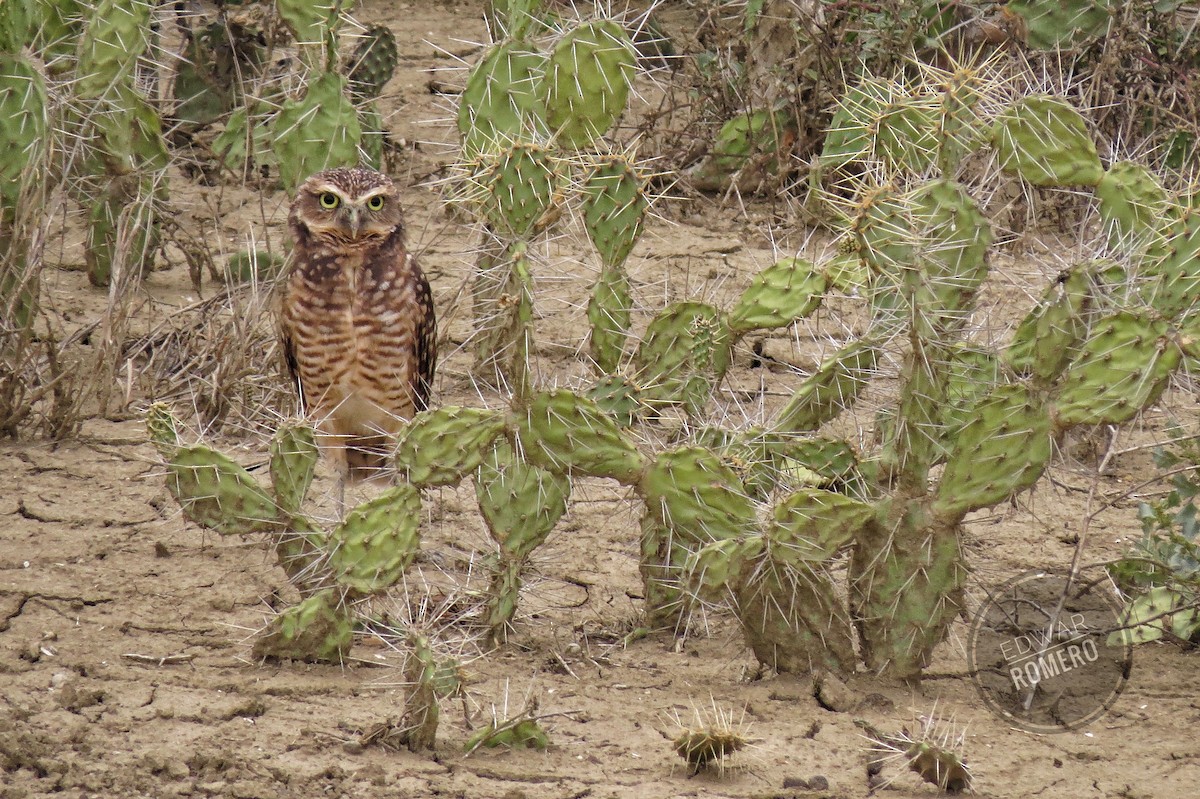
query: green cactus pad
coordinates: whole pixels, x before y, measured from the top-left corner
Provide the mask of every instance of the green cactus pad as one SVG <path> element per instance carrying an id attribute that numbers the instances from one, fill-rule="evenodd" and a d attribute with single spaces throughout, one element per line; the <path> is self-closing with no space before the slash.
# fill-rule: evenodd
<path id="1" fill-rule="evenodd" d="M 360 102 L 378 98 L 388 81 L 392 78 L 399 60 L 399 54 L 393 32 L 386 25 L 372 25 L 364 31 L 357 46 L 347 61 L 346 77 L 350 95 Z"/>
<path id="2" fill-rule="evenodd" d="M 731 362 L 732 335 L 723 314 L 712 306 L 697 302 L 679 302 L 667 307 L 651 321 L 634 357 L 635 378 L 641 390 L 643 401 L 651 405 L 682 405 L 692 414 L 705 406 L 716 383 L 723 377 Z"/>
<path id="3" fill-rule="evenodd" d="M 73 88 L 78 97 L 90 99 L 104 98 L 122 87 L 132 86 L 137 61 L 147 48 L 152 4 L 143 0 L 101 0 L 87 15 L 87 27 L 78 42 L 76 76 Z"/>
<path id="4" fill-rule="evenodd" d="M 1158 399 L 1182 356 L 1180 349 L 1168 335 L 1168 324 L 1146 313 L 1138 314 L 1123 311 L 1096 322 L 1078 356 L 1070 365 L 1061 380 L 1059 392 L 1053 401 L 1056 423 L 1060 428 L 1081 424 L 1115 424 L 1126 421 Z"/>
<path id="5" fill-rule="evenodd" d="M 812 431 L 852 405 L 874 374 L 879 352 L 878 345 L 866 337 L 844 346 L 825 360 L 817 370 L 804 381 L 778 416 L 773 429 L 780 433 L 800 433 Z"/>
<path id="6" fill-rule="evenodd" d="M 616 371 L 622 359 L 631 320 L 632 296 L 629 278 L 621 267 L 607 267 L 601 272 L 588 303 L 587 314 L 590 325 L 589 349 L 599 374 L 610 374 Z"/>
<path id="7" fill-rule="evenodd" d="M 1011 0 L 1005 6 L 1006 10 L 1018 16 L 1024 21 L 1027 44 L 1032 48 L 1042 50 L 1067 50 L 1077 48 L 1105 35 L 1112 21 L 1115 8 L 1111 0 L 1067 0 L 1063 2 L 1046 2 L 1042 0 Z"/>
<path id="8" fill-rule="evenodd" d="M 798 482 L 793 478 L 800 469 L 804 476 L 815 475 L 818 479 L 817 488 L 854 483 L 859 462 L 857 454 L 852 446 L 842 439 L 822 437 L 793 438 L 789 436 L 784 438 L 774 449 L 781 457 L 780 469 L 790 483 Z"/>
<path id="9" fill-rule="evenodd" d="M 604 135 L 624 112 L 636 64 L 636 52 L 624 29 L 613 20 L 594 20 L 582 24 L 566 34 L 556 45 L 548 61 L 543 85 L 546 120 L 556 142 L 565 149 L 580 149 L 589 146 L 598 137 Z"/>
<path id="10" fill-rule="evenodd" d="M 1020 99 L 1004 111 L 996 121 L 991 140 L 997 152 L 1001 168 L 1039 186 L 1096 186 L 1105 174 L 1083 117 L 1067 101 L 1051 96 L 1031 96 Z"/>
<path id="11" fill-rule="evenodd" d="M 765 542 L 762 534 L 715 540 L 691 552 L 684 567 L 687 587 L 702 599 L 719 602 L 736 590 L 741 580 L 746 563 L 758 557 L 764 549 Z"/>
<path id="12" fill-rule="evenodd" d="M 1158 226 L 1142 265 L 1142 272 L 1153 279 L 1140 289 L 1140 294 L 1152 307 L 1167 319 L 1176 320 L 1185 319 L 1193 312 L 1200 298 L 1200 209 L 1187 208 L 1169 211 Z"/>
<path id="13" fill-rule="evenodd" d="M 871 155 L 874 141 L 871 134 L 874 123 L 898 89 L 893 83 L 868 76 L 860 83 L 847 91 L 839 101 L 826 135 L 820 159 L 823 166 L 837 168 L 855 160 L 860 160 Z"/>
<path id="14" fill-rule="evenodd" d="M 354 616 L 345 603 L 344 594 L 336 589 L 327 589 L 304 599 L 297 605 L 287 609 L 275 617 L 254 643 L 254 657 L 340 664 L 348 657 L 354 641 Z"/>
<path id="15" fill-rule="evenodd" d="M 203 445 L 193 445 L 178 448 L 168 464 L 167 488 L 180 505 L 185 517 L 198 524 L 224 535 L 270 532 L 276 529 L 276 503 L 247 471 L 226 456 Z"/>
<path id="16" fill-rule="evenodd" d="M 298 513 L 313 479 L 319 454 L 313 430 L 308 425 L 286 424 L 278 429 L 271 442 L 269 469 L 278 507 L 284 514 L 293 515 Z"/>
<path id="17" fill-rule="evenodd" d="M 159 402 L 152 405 L 146 413 L 146 424 L 148 436 L 159 454 L 165 461 L 170 461 L 177 450 L 179 445 L 177 428 L 178 424 L 166 403 Z"/>
<path id="18" fill-rule="evenodd" d="M 850 566 L 850 602 L 862 647 L 862 658 L 868 668 L 884 672 L 895 679 L 916 680 L 927 666 L 936 646 L 942 642 L 963 608 L 962 588 L 967 576 L 960 549 L 961 531 L 956 525 L 944 525 L 931 518 L 920 503 L 895 503 L 892 518 L 878 525 L 868 525 L 853 551 Z"/>
<path id="19" fill-rule="evenodd" d="M 748 534 L 757 530 L 757 517 L 754 505 L 736 474 L 718 455 L 703 447 L 687 446 L 661 453 L 647 470 L 637 488 L 648 509 L 683 543 L 702 545 L 714 541 Z"/>
<path id="20" fill-rule="evenodd" d="M 523 560 L 544 541 L 566 509 L 571 483 L 563 476 L 526 463 L 517 458 L 506 441 L 493 447 L 476 473 L 476 494 L 481 512 L 493 539 L 500 547 L 505 559 Z"/>
<path id="21" fill-rule="evenodd" d="M 937 97 L 930 94 L 897 98 L 880 109 L 875 124 L 876 135 L 874 144 L 876 156 L 893 172 L 905 171 L 919 175 L 929 172 L 935 164 L 939 150 L 939 142 L 936 135 L 939 112 Z"/>
<path id="22" fill-rule="evenodd" d="M 0 55 L 17 53 L 30 41 L 41 15 L 40 0 L 8 0 L 0 6 Z"/>
<path id="23" fill-rule="evenodd" d="M 643 187 L 643 181 L 629 161 L 621 156 L 606 156 L 597 161 L 582 186 L 584 226 L 604 265 L 609 268 L 620 267 L 625 261 L 642 232 L 644 218 L 649 205 L 649 200 Z"/>
<path id="24" fill-rule="evenodd" d="M 1146 166 L 1130 161 L 1122 161 L 1113 164 L 1105 173 L 1095 188 L 1095 194 L 1099 204 L 1100 219 L 1108 233 L 1110 247 L 1136 247 L 1138 243 L 1146 241 L 1162 216 L 1167 202 L 1167 192 Z"/>
<path id="25" fill-rule="evenodd" d="M 341 585 L 368 594 L 387 589 L 400 578 L 419 551 L 420 498 L 416 488 L 408 484 L 401 484 L 389 489 L 377 497 L 351 510 L 342 523 L 332 531 L 329 564 L 335 580 Z"/>
<path id="26" fill-rule="evenodd" d="M 587 392 L 586 396 L 604 413 L 608 415 L 622 428 L 631 428 L 644 409 L 638 388 L 619 375 L 611 375 L 602 379 Z"/>
<path id="27" fill-rule="evenodd" d="M 510 423 L 526 459 L 533 464 L 552 471 L 570 475 L 575 473 L 611 478 L 628 485 L 639 481 L 644 464 L 642 456 L 613 420 L 592 401 L 575 395 L 565 390 L 533 394 L 526 406 L 514 409 Z"/>
<path id="28" fill-rule="evenodd" d="M 495 440 L 504 431 L 505 419 L 501 412 L 483 409 L 454 406 L 444 406 L 438 409 L 418 413 L 399 434 L 395 456 L 397 469 L 414 485 L 420 488 L 455 485 L 480 466 Z"/>
<path id="29" fill-rule="evenodd" d="M 327 72 L 309 84 L 303 98 L 286 101 L 272 124 L 273 148 L 278 161 L 280 177 L 288 191 L 294 191 L 309 175 L 324 169 L 358 164 L 358 147 L 362 132 L 355 107 L 345 92 L 346 79 L 334 72 Z"/>
<path id="30" fill-rule="evenodd" d="M 936 494 L 934 512 L 944 518 L 959 519 L 968 512 L 997 503 L 1032 485 L 1042 474 L 1051 456 L 1053 448 L 1050 417 L 1045 406 L 1028 386 L 1020 384 L 1000 385 L 975 405 L 969 415 L 971 419 L 955 436 Z"/>
<path id="31" fill-rule="evenodd" d="M 48 124 L 46 91 L 42 78 L 29 62 L 22 57 L 0 53 L 0 117 L 6 121 L 0 131 L 0 225 L 4 225 L 19 201 L 19 196 L 24 183 L 23 174 L 36 175 L 42 149 L 45 145 Z"/>
<path id="32" fill-rule="evenodd" d="M 824 273 L 806 259 L 786 257 L 757 274 L 729 315 L 729 327 L 736 336 L 753 329 L 772 329 L 785 326 L 800 318 L 806 317 L 819 307 L 829 286 Z"/>
<path id="33" fill-rule="evenodd" d="M 361 154 L 360 163 L 376 170 L 383 168 L 383 161 L 388 131 L 374 102 L 368 102 L 360 107 L 357 112 L 361 133 L 359 144 Z"/>
<path id="34" fill-rule="evenodd" d="M 709 191 L 725 190 L 735 176 L 746 175 L 753 177 L 767 173 L 778 173 L 780 155 L 794 137 L 795 127 L 789 114 L 784 111 L 771 112 L 760 110 L 753 112 L 741 113 L 726 122 L 719 131 L 709 156 L 692 174 L 692 182 L 699 189 Z"/>
<path id="35" fill-rule="evenodd" d="M 735 609 L 741 622 L 744 638 L 761 664 L 780 672 L 801 674 L 828 671 L 844 674 L 853 673 L 856 661 L 851 623 L 839 591 L 825 568 L 806 563 L 796 565 L 777 561 L 765 553 L 760 558 L 748 561 L 736 588 Z"/>
<path id="36" fill-rule="evenodd" d="M 549 736 L 535 719 L 526 719 L 513 724 L 504 724 L 498 729 L 494 723 L 489 724 L 474 733 L 464 745 L 464 749 L 468 754 L 479 748 L 533 749 L 544 752 L 549 746 Z"/>
<path id="37" fill-rule="evenodd" d="M 804 488 L 792 493 L 774 508 L 765 535 L 767 553 L 775 561 L 795 566 L 805 562 L 818 563 L 827 561 L 854 540 L 859 530 L 875 517 L 875 507 L 838 493 L 815 488 Z"/>
<path id="38" fill-rule="evenodd" d="M 471 71 L 461 97 L 457 115 L 457 123 L 464 155 L 470 159 L 484 152 L 502 149 L 523 138 L 544 139 L 547 135 L 541 85 L 548 61 L 547 55 L 527 50 L 525 44 L 514 41 L 495 45 Z"/>
<path id="39" fill-rule="evenodd" d="M 1079 265 L 1060 275 L 1047 290 L 1041 301 L 1019 324 L 1012 341 L 1003 356 L 1005 363 L 1019 374 L 1030 375 L 1042 386 L 1049 386 L 1056 380 L 1073 357 L 1087 332 L 1089 311 L 1092 304 L 1091 281 L 1086 267 Z"/>
<path id="40" fill-rule="evenodd" d="M 308 50 L 316 51 L 319 45 L 322 52 L 333 43 L 332 38 L 338 26 L 342 4 L 337 2 L 323 3 L 312 0 L 276 0 L 274 7 L 292 34 L 297 44 L 301 46 L 302 55 Z"/>
<path id="41" fill-rule="evenodd" d="M 546 148 L 530 144 L 515 144 L 496 154 L 494 163 L 483 178 L 486 191 L 482 209 L 489 222 L 516 237 L 524 237 L 553 204 L 558 183 L 557 166 Z"/>

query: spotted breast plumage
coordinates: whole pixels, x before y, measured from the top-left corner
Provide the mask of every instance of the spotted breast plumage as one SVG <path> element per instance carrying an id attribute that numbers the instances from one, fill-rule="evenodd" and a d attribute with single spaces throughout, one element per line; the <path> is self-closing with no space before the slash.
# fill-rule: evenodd
<path id="1" fill-rule="evenodd" d="M 316 173 L 302 184 L 290 209 L 289 224 L 294 241 L 291 267 L 281 308 L 281 337 L 286 361 L 306 413 L 315 420 L 323 449 L 334 457 L 342 480 L 358 481 L 382 474 L 393 437 L 406 420 L 427 406 L 436 363 L 436 321 L 430 286 L 415 259 L 406 249 L 404 220 L 394 181 L 377 171 L 361 168 L 341 168 Z"/>

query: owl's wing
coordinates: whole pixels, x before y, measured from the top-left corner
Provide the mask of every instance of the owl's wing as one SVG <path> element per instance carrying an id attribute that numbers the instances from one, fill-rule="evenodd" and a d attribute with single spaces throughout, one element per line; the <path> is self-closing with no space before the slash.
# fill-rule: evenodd
<path id="1" fill-rule="evenodd" d="M 286 282 L 281 290 L 277 291 L 274 301 L 280 348 L 291 385 L 295 388 L 299 395 L 302 408 L 307 412 L 307 406 L 300 379 L 300 375 L 293 335 L 287 320 L 287 316 L 285 307 L 289 300 L 289 286 Z"/>
<path id="2" fill-rule="evenodd" d="M 413 388 L 414 406 L 417 411 L 427 410 L 436 368 L 437 348 L 436 314 L 431 290 L 428 282 L 415 259 L 410 256 L 413 270 L 416 276 L 416 296 L 419 316 L 416 331 L 416 352 L 417 368 L 415 384 Z"/>

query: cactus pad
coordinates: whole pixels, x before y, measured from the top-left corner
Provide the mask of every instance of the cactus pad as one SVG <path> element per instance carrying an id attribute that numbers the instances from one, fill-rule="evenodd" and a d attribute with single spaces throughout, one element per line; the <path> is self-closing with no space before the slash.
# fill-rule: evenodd
<path id="1" fill-rule="evenodd" d="M 407 424 L 398 437 L 396 456 L 397 469 L 414 485 L 420 488 L 455 485 L 465 476 L 479 467 L 494 441 L 504 431 L 505 419 L 499 411 L 453 406 L 444 406 L 435 410 L 420 412 Z"/>
<path id="2" fill-rule="evenodd" d="M 1095 188 L 1096 197 L 1099 202 L 1100 219 L 1108 233 L 1110 245 L 1119 247 L 1134 245 L 1147 239 L 1154 229 L 1165 208 L 1167 200 L 1166 192 L 1148 168 L 1135 162 L 1122 161 L 1113 164 L 1105 173 Z"/>
<path id="3" fill-rule="evenodd" d="M 272 124 L 273 145 L 278 161 L 280 176 L 287 190 L 292 191 L 308 176 L 323 169 L 344 166 L 352 166 L 358 163 L 358 147 L 362 132 L 356 109 L 345 92 L 345 78 L 329 71 L 311 82 L 302 98 L 285 102 Z"/>
<path id="4" fill-rule="evenodd" d="M 794 492 L 774 508 L 766 533 L 766 550 L 776 562 L 798 565 L 804 562 L 818 563 L 827 561 L 855 538 L 862 527 L 875 517 L 875 507 L 838 493 L 815 488 L 805 488 Z"/>
<path id="5" fill-rule="evenodd" d="M 386 25 L 372 25 L 364 31 L 358 44 L 347 62 L 346 78 L 350 95 L 360 102 L 378 98 L 387 82 L 392 78 L 399 60 L 399 55 L 394 34 Z"/>
<path id="6" fill-rule="evenodd" d="M 1096 186 L 1105 174 L 1094 143 L 1088 132 L 1084 119 L 1068 102 L 1052 96 L 1031 96 L 1019 100 L 1003 112 L 996 121 L 992 136 L 992 142 L 997 151 L 1001 168 L 1008 172 L 1015 172 L 1035 186 Z"/>
<path id="7" fill-rule="evenodd" d="M 621 266 L 641 234 L 644 219 L 649 203 L 642 180 L 627 159 L 619 156 L 609 156 L 598 160 L 582 186 L 584 226 L 604 265 L 611 268 Z"/>
<path id="8" fill-rule="evenodd" d="M 198 524 L 224 535 L 268 532 L 276 529 L 276 504 L 245 469 L 222 454 L 200 444 L 178 448 L 168 464 L 167 488 L 179 503 L 185 517 Z"/>
<path id="9" fill-rule="evenodd" d="M 542 141 L 546 136 L 541 84 L 548 60 L 544 54 L 530 51 L 519 42 L 507 42 L 493 47 L 471 71 L 461 98 L 456 118 L 464 155 L 470 157 L 509 146 L 517 140 L 529 136 Z"/>
<path id="10" fill-rule="evenodd" d="M 757 274 L 729 315 L 729 327 L 736 336 L 753 329 L 773 329 L 787 325 L 812 313 L 822 302 L 828 283 L 823 273 L 805 258 L 784 258 Z"/>
<path id="11" fill-rule="evenodd" d="M 934 512 L 945 518 L 958 519 L 967 513 L 999 502 L 1032 485 L 1041 476 L 1052 454 L 1052 442 L 1050 418 L 1045 407 L 1028 387 L 1018 384 L 998 386 L 975 406 L 969 415 L 971 420 L 955 436 L 936 494 Z"/>
<path id="12" fill-rule="evenodd" d="M 774 426 L 775 430 L 782 433 L 799 433 L 811 431 L 833 418 L 852 404 L 865 387 L 874 372 L 879 354 L 878 346 L 869 339 L 863 338 L 845 346 L 826 359 L 817 370 L 804 381 L 781 412 Z"/>
<path id="13" fill-rule="evenodd" d="M 160 402 L 152 405 L 147 412 L 146 423 L 148 435 L 160 456 L 167 461 L 172 459 L 179 445 L 177 428 L 178 424 L 166 404 Z"/>
<path id="14" fill-rule="evenodd" d="M 279 510 L 289 515 L 297 514 L 312 482 L 319 454 L 313 430 L 306 425 L 283 425 L 277 431 L 271 442 L 269 469 Z"/>
<path id="15" fill-rule="evenodd" d="M 615 372 L 622 358 L 631 320 L 632 297 L 629 279 L 621 267 L 610 267 L 602 270 L 588 302 L 587 313 L 590 324 L 589 348 L 597 370 L 603 375 Z"/>
<path id="16" fill-rule="evenodd" d="M 644 463 L 642 457 L 629 439 L 595 403 L 564 390 L 534 394 L 525 407 L 514 410 L 512 424 L 522 452 L 530 463 L 555 472 L 569 474 L 577 473 L 611 478 L 628 485 L 639 481 Z"/>
<path id="17" fill-rule="evenodd" d="M 636 63 L 636 51 L 623 28 L 612 20 L 593 20 L 576 27 L 559 40 L 549 58 L 543 83 L 546 120 L 557 143 L 565 149 L 579 149 L 589 146 L 594 140 L 608 131 L 624 111 Z"/>
<path id="18" fill-rule="evenodd" d="M 255 642 L 253 652 L 256 657 L 341 664 L 348 656 L 353 644 L 354 634 L 354 617 L 345 604 L 345 594 L 335 589 L 327 589 L 305 599 L 276 616 Z"/>
<path id="19" fill-rule="evenodd" d="M 683 405 L 691 413 L 705 406 L 716 383 L 723 377 L 731 362 L 732 335 L 723 314 L 712 306 L 696 302 L 680 302 L 667 307 L 651 321 L 634 357 L 637 381 L 641 389 L 643 400 L 650 405 Z"/>
<path id="20" fill-rule="evenodd" d="M 483 178 L 486 189 L 483 210 L 489 222 L 514 236 L 524 236 L 554 203 L 558 180 L 557 169 L 547 149 L 533 144 L 515 144 L 496 154 L 494 163 Z"/>
<path id="21" fill-rule="evenodd" d="M 398 580 L 417 555 L 419 548 L 420 499 L 416 487 L 402 483 L 350 511 L 343 522 L 331 532 L 332 549 L 329 564 L 335 580 L 342 585 L 360 592 L 369 594 L 387 589 Z"/>
<path id="22" fill-rule="evenodd" d="M 1096 323 L 1077 357 L 1070 365 L 1061 380 L 1059 393 L 1054 399 L 1056 423 L 1061 427 L 1083 424 L 1114 424 L 1127 421 L 1160 396 L 1173 370 L 1179 365 L 1182 354 L 1176 342 L 1169 338 L 1167 324 L 1147 314 L 1119 312 Z"/>

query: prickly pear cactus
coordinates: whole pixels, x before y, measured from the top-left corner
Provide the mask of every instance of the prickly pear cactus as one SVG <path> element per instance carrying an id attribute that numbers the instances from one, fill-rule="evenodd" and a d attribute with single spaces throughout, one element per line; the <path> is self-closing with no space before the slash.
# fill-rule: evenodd
<path id="1" fill-rule="evenodd" d="M 1031 389 L 1021 384 L 999 386 L 975 406 L 969 415 L 970 421 L 957 433 L 937 490 L 933 511 L 941 517 L 960 519 L 968 512 L 995 504 L 1033 484 L 1040 477 L 1049 461 L 1053 449 L 1051 419 L 1046 407 Z"/>
<path id="2" fill-rule="evenodd" d="M 1122 311 L 1095 323 L 1077 358 L 1071 363 L 1062 377 L 1059 390 L 1053 401 L 1056 424 L 1062 427 L 1083 424 L 1114 424 L 1127 421 L 1161 395 L 1171 374 L 1180 364 L 1182 353 L 1177 343 L 1169 334 L 1169 324 L 1151 314 Z"/>
<path id="3" fill-rule="evenodd" d="M 394 34 L 386 25 L 374 25 L 367 28 L 361 35 L 359 42 L 346 62 L 347 87 L 351 97 L 360 102 L 378 99 L 388 81 L 392 78 L 399 60 L 399 54 Z"/>
<path id="4" fill-rule="evenodd" d="M 604 265 L 610 268 L 621 267 L 641 234 L 649 202 L 643 186 L 643 181 L 632 164 L 622 156 L 608 156 L 597 161 L 582 186 L 584 226 Z"/>
<path id="5" fill-rule="evenodd" d="M 652 320 L 634 356 L 635 379 L 640 387 L 643 400 L 653 406 L 681 405 L 690 413 L 696 414 L 706 405 L 717 382 L 723 377 L 731 362 L 733 337 L 724 314 L 712 306 L 697 302 L 680 302 L 667 307 Z"/>
<path id="6" fill-rule="evenodd" d="M 329 565 L 335 579 L 339 584 L 364 594 L 375 593 L 386 589 L 396 582 L 415 558 L 419 550 L 420 499 L 416 488 L 409 484 L 400 484 L 350 511 L 343 522 L 332 531 Z"/>
<path id="7" fill-rule="evenodd" d="M 589 349 L 597 371 L 601 374 L 614 374 L 622 359 L 631 321 L 632 295 L 629 278 L 621 267 L 608 267 L 603 269 L 592 292 L 587 309 L 590 326 Z"/>
<path id="8" fill-rule="evenodd" d="M 285 424 L 278 429 L 270 445 L 269 471 L 279 512 L 288 516 L 298 515 L 313 479 L 319 454 L 312 428 L 302 424 Z"/>
<path id="9" fill-rule="evenodd" d="M 1065 100 L 1049 96 L 1031 96 L 1015 101 L 996 121 L 991 139 L 1003 170 L 1019 174 L 1024 179 L 1037 186 L 1096 186 L 1105 174 L 1092 139 L 1088 133 L 1084 118 Z"/>
<path id="10" fill-rule="evenodd" d="M 178 447 L 168 464 L 167 487 L 188 519 L 223 535 L 237 535 L 270 532 L 276 530 L 276 503 L 246 470 L 222 454 L 202 445 Z"/>
<path id="11" fill-rule="evenodd" d="M 549 58 L 542 83 L 547 126 L 558 145 L 566 149 L 583 149 L 607 132 L 624 112 L 636 64 L 636 52 L 624 29 L 613 20 L 593 20 L 576 27 L 559 40 Z"/>
<path id="12" fill-rule="evenodd" d="M 396 450 L 396 466 L 409 482 L 420 488 L 455 485 L 478 468 L 491 449 L 494 440 L 504 431 L 505 421 L 502 412 L 454 406 L 445 406 L 437 409 L 418 413 L 399 435 Z"/>
<path id="13" fill-rule="evenodd" d="M 820 305 L 829 286 L 825 274 L 806 259 L 788 257 L 781 260 L 757 274 L 730 314 L 728 322 L 731 332 L 737 336 L 754 329 L 772 329 L 787 325 L 814 312 Z"/>
<path id="14" fill-rule="evenodd" d="M 1043 50 L 1068 50 L 1085 44 L 1106 34 L 1113 19 L 1114 5 L 1110 0 L 1067 0 L 1063 2 L 1046 2 L 1042 0 L 1013 0 L 1005 5 L 1005 9 L 1023 20 L 1027 44 L 1032 48 Z"/>
<path id="15" fill-rule="evenodd" d="M 757 528 L 757 511 L 735 472 L 714 453 L 702 447 L 689 446 L 661 453 L 650 466 L 636 488 L 645 505 L 642 532 L 640 568 L 645 586 L 647 619 L 654 626 L 676 626 L 686 619 L 689 609 L 686 569 L 693 552 L 715 541 L 731 540 L 754 532 Z"/>
<path id="16" fill-rule="evenodd" d="M 514 409 L 510 423 L 515 430 L 515 441 L 530 463 L 554 472 L 570 475 L 575 473 L 611 478 L 628 485 L 638 483 L 644 466 L 644 458 L 627 436 L 594 402 L 564 390 L 534 394 L 527 403 Z"/>
<path id="17" fill-rule="evenodd" d="M 310 596 L 276 616 L 256 640 L 253 649 L 255 657 L 262 658 L 332 663 L 343 663 L 349 655 L 354 639 L 354 618 L 344 591 L 332 588 Z"/>
<path id="18" fill-rule="evenodd" d="M 328 71 L 309 83 L 302 98 L 286 101 L 271 125 L 274 152 L 278 159 L 280 176 L 286 188 L 291 192 L 308 176 L 323 169 L 341 166 L 352 166 L 358 162 L 358 147 L 362 132 L 356 109 L 346 93 L 346 78 Z"/>
<path id="19" fill-rule="evenodd" d="M 559 178 L 558 170 L 549 150 L 537 145 L 521 143 L 513 145 L 498 153 L 491 167 L 482 179 L 485 190 L 482 212 L 489 223 L 511 236 L 524 237 L 552 206 Z"/>
<path id="20" fill-rule="evenodd" d="M 1147 240 L 1166 208 L 1167 194 L 1155 176 L 1144 165 L 1128 161 L 1113 163 L 1094 189 L 1099 205 L 1100 218 L 1108 233 L 1110 245 L 1119 248 L 1123 246 L 1135 248 Z"/>
<path id="21" fill-rule="evenodd" d="M 878 343 L 866 338 L 851 343 L 829 356 L 816 371 L 804 381 L 778 416 L 774 428 L 779 433 L 801 433 L 811 431 L 852 405 L 873 375 L 880 352 Z"/>
<path id="22" fill-rule="evenodd" d="M 476 474 L 476 493 L 480 510 L 490 533 L 499 548 L 499 559 L 489 592 L 487 625 L 494 641 L 502 641 L 515 614 L 521 585 L 522 570 L 534 550 L 542 544 L 566 509 L 571 485 L 567 478 L 521 461 L 506 441 L 491 450 Z"/>
<path id="23" fill-rule="evenodd" d="M 472 158 L 488 151 L 500 150 L 520 140 L 544 141 L 548 135 L 541 84 L 548 60 L 545 54 L 530 50 L 525 43 L 515 40 L 495 45 L 472 70 L 468 77 L 458 108 L 457 121 L 464 156 Z"/>

